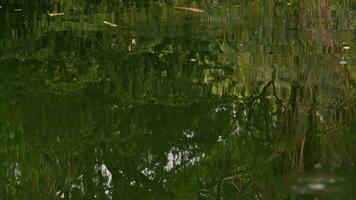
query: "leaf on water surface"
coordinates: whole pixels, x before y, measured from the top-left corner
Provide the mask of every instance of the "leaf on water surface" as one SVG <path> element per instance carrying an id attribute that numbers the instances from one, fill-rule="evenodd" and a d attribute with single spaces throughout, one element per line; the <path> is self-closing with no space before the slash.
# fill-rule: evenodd
<path id="1" fill-rule="evenodd" d="M 174 7 L 175 9 L 179 9 L 183 10 L 190 11 L 198 13 L 203 13 L 204 11 L 204 10 L 196 8 L 184 7 Z"/>
<path id="2" fill-rule="evenodd" d="M 57 16 L 61 16 L 65 14 L 64 13 L 60 13 L 54 12 L 53 13 L 49 13 L 47 14 L 51 17 Z"/>
<path id="3" fill-rule="evenodd" d="M 117 24 L 112 23 L 107 21 L 103 21 L 103 23 L 109 26 L 113 27 L 117 27 Z"/>

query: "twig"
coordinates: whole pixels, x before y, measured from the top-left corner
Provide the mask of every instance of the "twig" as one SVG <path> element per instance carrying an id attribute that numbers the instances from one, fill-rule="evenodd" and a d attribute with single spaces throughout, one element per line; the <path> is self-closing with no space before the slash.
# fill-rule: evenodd
<path id="1" fill-rule="evenodd" d="M 103 23 L 109 26 L 113 27 L 117 27 L 117 24 L 112 23 L 107 21 L 103 21 Z"/>
<path id="2" fill-rule="evenodd" d="M 179 9 L 183 10 L 190 11 L 198 13 L 203 13 L 204 11 L 204 10 L 196 8 L 184 7 L 174 7 L 175 9 Z"/>

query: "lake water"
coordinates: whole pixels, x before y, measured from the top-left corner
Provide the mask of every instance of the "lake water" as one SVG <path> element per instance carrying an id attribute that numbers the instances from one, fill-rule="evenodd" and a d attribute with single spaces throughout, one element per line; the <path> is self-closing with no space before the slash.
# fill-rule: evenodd
<path id="1" fill-rule="evenodd" d="M 356 176 L 356 4 L 354 0 L 337 2 L 323 1 L 257 1 L 229 1 L 209 0 L 193 2 L 185 1 L 79 0 L 33 1 L 0 1 L 0 199 L 185 199 L 356 199 Z"/>

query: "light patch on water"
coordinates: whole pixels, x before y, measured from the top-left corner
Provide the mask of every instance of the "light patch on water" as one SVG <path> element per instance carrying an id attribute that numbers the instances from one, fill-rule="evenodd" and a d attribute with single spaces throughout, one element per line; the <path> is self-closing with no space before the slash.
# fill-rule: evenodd
<path id="1" fill-rule="evenodd" d="M 295 192 L 302 194 L 310 194 L 316 192 L 320 192 L 326 190 L 327 187 L 325 183 L 316 182 L 312 182 L 305 185 L 306 184 L 300 185 L 293 185 L 292 188 Z"/>
<path id="2" fill-rule="evenodd" d="M 174 168 L 182 164 L 183 163 L 188 166 L 190 165 L 194 165 L 200 161 L 204 156 L 204 154 L 199 155 L 195 156 L 192 156 L 193 152 L 193 150 L 198 149 L 198 145 L 196 144 L 194 145 L 190 145 L 188 146 L 188 150 L 181 150 L 175 147 L 172 147 L 166 155 L 167 155 L 167 162 L 165 166 L 164 165 L 164 170 L 168 172 L 172 171 Z"/>
<path id="3" fill-rule="evenodd" d="M 106 187 L 112 187 L 112 176 L 111 172 L 110 172 L 105 164 L 100 164 L 102 165 L 97 165 L 95 168 L 96 172 L 100 172 L 103 177 L 107 179 L 107 180 L 105 184 Z"/>
<path id="4" fill-rule="evenodd" d="M 237 111 L 237 107 L 236 104 L 232 104 L 232 113 L 234 118 L 236 118 Z"/>
<path id="5" fill-rule="evenodd" d="M 183 135 L 185 135 L 185 137 L 190 139 L 194 137 L 195 134 L 194 131 L 189 130 L 185 130 L 184 132 L 183 130 Z"/>
<path id="6" fill-rule="evenodd" d="M 175 158 L 174 154 L 171 152 L 170 151 L 167 155 L 168 162 L 167 163 L 165 167 L 165 170 L 168 171 L 172 170 L 174 166 Z"/>
<path id="7" fill-rule="evenodd" d="M 109 199 L 112 199 L 112 190 L 113 186 L 112 181 L 112 175 L 111 173 L 105 164 L 100 164 L 102 165 L 97 164 L 94 169 L 96 173 L 101 175 L 104 178 L 105 182 L 104 181 L 103 185 L 105 189 L 105 192 L 104 192 Z M 99 177 L 96 177 L 94 180 L 95 183 L 98 184 L 99 184 Z"/>
<path id="8" fill-rule="evenodd" d="M 346 65 L 348 63 L 344 60 L 342 60 L 338 62 L 340 63 L 338 64 L 342 65 Z"/>
<path id="9" fill-rule="evenodd" d="M 224 111 L 227 111 L 228 110 L 225 105 L 220 105 L 216 107 L 215 110 L 216 114 L 218 112 Z"/>
<path id="10" fill-rule="evenodd" d="M 70 186 L 69 188 L 68 197 L 66 198 L 70 199 L 72 196 L 72 194 L 71 194 L 74 189 L 79 189 L 82 195 L 84 195 L 84 186 L 83 175 L 80 175 L 80 176 L 76 178 Z M 56 192 L 56 196 L 62 198 L 60 199 L 65 199 L 65 194 L 63 190 L 60 190 Z"/>
<path id="11" fill-rule="evenodd" d="M 237 106 L 234 102 L 232 105 L 232 110 L 233 118 L 235 118 L 234 124 L 235 122 L 235 127 L 232 133 L 232 135 L 237 136 L 241 135 L 240 134 L 240 125 L 236 115 L 237 113 Z"/>
<path id="12" fill-rule="evenodd" d="M 318 111 L 316 111 L 316 116 L 319 117 L 320 121 L 323 122 L 324 122 L 324 119 L 322 114 Z"/>
<path id="13" fill-rule="evenodd" d="M 244 117 L 247 117 L 247 113 L 248 114 L 246 109 L 243 111 Z"/>
<path id="14" fill-rule="evenodd" d="M 181 162 L 181 155 L 179 154 L 173 154 L 173 152 L 168 152 L 167 155 L 167 159 L 168 161 L 165 167 L 163 168 L 167 171 L 171 171 L 174 167 L 175 166 L 179 165 Z"/>
<path id="15" fill-rule="evenodd" d="M 296 192 L 302 194 L 308 193 L 307 192 L 306 188 L 294 185 L 293 187 L 292 185 L 292 189 Z"/>
<path id="16" fill-rule="evenodd" d="M 148 177 L 149 180 L 153 180 L 155 178 L 155 174 L 154 170 L 149 169 L 146 167 L 145 169 L 141 170 L 141 172 L 144 176 Z"/>
<path id="17" fill-rule="evenodd" d="M 238 121 L 236 118 L 235 123 L 235 128 L 232 134 L 236 136 L 239 136 L 240 134 L 240 126 Z"/>
<path id="18" fill-rule="evenodd" d="M 300 183 L 313 182 L 330 183 L 335 183 L 336 181 L 340 181 L 344 180 L 342 178 L 332 177 L 326 177 L 328 176 L 322 177 L 323 176 L 319 177 L 310 177 L 302 178 L 297 181 Z"/>
<path id="19" fill-rule="evenodd" d="M 15 164 L 14 173 L 17 185 L 18 184 L 20 184 L 20 178 L 22 174 L 20 168 L 19 169 L 19 164 L 16 162 Z"/>
<path id="20" fill-rule="evenodd" d="M 335 190 L 335 187 L 337 187 L 336 183 L 339 182 L 343 181 L 343 179 L 339 177 L 330 176 L 324 175 L 310 175 L 312 176 L 304 177 L 295 177 L 298 178 L 292 182 L 295 182 L 291 185 L 291 189 L 295 192 L 301 194 L 309 194 L 320 193 L 329 192 Z"/>
<path id="21" fill-rule="evenodd" d="M 146 155 L 144 156 L 142 156 L 142 160 L 146 163 L 150 165 L 152 164 L 154 160 L 154 155 L 149 151 L 151 150 L 148 150 Z"/>
<path id="22" fill-rule="evenodd" d="M 71 186 L 71 190 L 74 189 L 79 189 L 83 195 L 84 193 L 84 186 L 83 175 L 80 175 L 77 179 L 79 183 L 75 184 L 77 183 L 72 184 Z"/>
<path id="23" fill-rule="evenodd" d="M 308 186 L 311 190 L 320 191 L 320 190 L 324 190 L 326 188 L 325 184 L 321 183 L 309 183 Z"/>
<path id="24" fill-rule="evenodd" d="M 321 169 L 322 167 L 321 163 L 316 163 L 314 166 L 315 169 Z"/>
<path id="25" fill-rule="evenodd" d="M 193 165 L 199 162 L 201 159 L 202 157 L 203 159 L 204 155 L 200 156 L 197 156 L 190 159 L 188 163 L 191 165 Z"/>
<path id="26" fill-rule="evenodd" d="M 224 141 L 222 136 L 219 136 L 217 140 L 218 144 L 219 143 Z"/>

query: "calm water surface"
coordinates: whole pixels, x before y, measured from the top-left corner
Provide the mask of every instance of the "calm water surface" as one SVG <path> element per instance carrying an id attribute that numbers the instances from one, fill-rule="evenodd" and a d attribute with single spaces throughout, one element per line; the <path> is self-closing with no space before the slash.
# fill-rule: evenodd
<path id="1" fill-rule="evenodd" d="M 0 199 L 226 199 L 356 199 L 356 167 L 356 2 L 352 0 L 339 2 L 317 1 L 204 1 L 192 3 L 181 1 L 110 1 L 68 0 L 26 2 L 28 1 L 0 1 Z M 200 8 L 195 10 L 178 7 Z"/>

